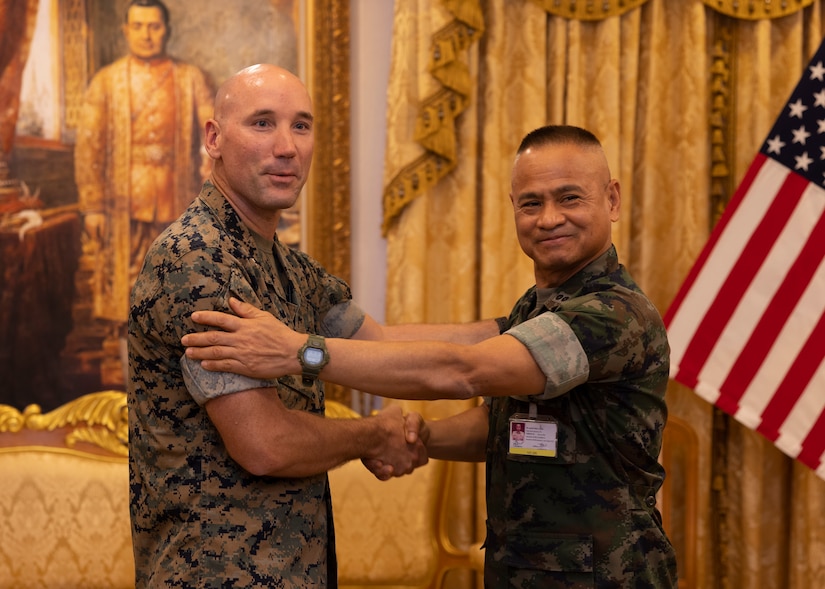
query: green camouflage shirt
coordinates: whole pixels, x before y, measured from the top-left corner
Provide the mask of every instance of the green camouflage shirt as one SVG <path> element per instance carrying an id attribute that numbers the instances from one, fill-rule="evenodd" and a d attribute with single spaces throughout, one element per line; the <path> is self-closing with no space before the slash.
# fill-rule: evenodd
<path id="1" fill-rule="evenodd" d="M 287 280 L 280 281 L 271 255 L 258 250 L 255 238 L 217 189 L 207 181 L 195 202 L 153 243 L 133 291 L 129 321 L 129 371 L 130 477 L 131 511 L 137 587 L 220 588 L 247 588 L 259 587 L 308 588 L 336 586 L 334 540 L 327 474 L 293 479 L 254 476 L 242 469 L 228 454 L 202 403 L 209 399 L 193 398 L 184 383 L 180 361 L 184 351 L 179 341 L 184 334 L 203 329 L 189 319 L 194 310 L 227 310 L 230 295 L 269 311 L 298 332 L 326 333 L 324 322 L 328 311 L 352 298 L 348 285 L 327 273 L 310 258 L 275 241 L 274 248 Z M 234 391 L 273 385 L 286 407 L 324 414 L 324 396 L 321 382 L 306 387 L 299 377 L 288 376 L 281 379 L 234 386 Z M 224 384 L 233 382 L 233 375 L 225 375 Z"/>
<path id="2" fill-rule="evenodd" d="M 490 399 L 490 433 L 487 451 L 487 524 L 485 586 L 489 588 L 670 588 L 676 586 L 675 553 L 663 530 L 655 498 L 665 476 L 658 459 L 667 412 L 664 399 L 669 369 L 669 348 L 665 329 L 659 314 L 618 261 L 615 249 L 611 249 L 565 283 L 539 308 L 534 286 L 516 303 L 507 323 L 529 333 L 529 319 L 550 312 L 569 325 L 587 356 L 589 372 L 586 382 L 560 394 L 531 397 L 502 397 Z M 509 419 L 515 413 L 528 413 L 533 400 L 539 416 L 549 416 L 557 425 L 557 453 L 554 458 L 509 453 Z M 566 354 L 559 346 L 545 345 L 542 354 Z"/>

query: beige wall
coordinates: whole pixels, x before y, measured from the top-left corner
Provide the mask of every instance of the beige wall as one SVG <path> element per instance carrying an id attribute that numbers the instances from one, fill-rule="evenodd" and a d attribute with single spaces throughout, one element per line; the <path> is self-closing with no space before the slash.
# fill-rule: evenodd
<path id="1" fill-rule="evenodd" d="M 393 20 L 393 0 L 351 0 L 351 104 L 352 230 L 352 276 L 351 283 L 356 301 L 379 321 L 383 322 L 385 314 L 386 262 L 386 242 L 381 236 L 384 150 L 386 133 L 386 99 Z"/>

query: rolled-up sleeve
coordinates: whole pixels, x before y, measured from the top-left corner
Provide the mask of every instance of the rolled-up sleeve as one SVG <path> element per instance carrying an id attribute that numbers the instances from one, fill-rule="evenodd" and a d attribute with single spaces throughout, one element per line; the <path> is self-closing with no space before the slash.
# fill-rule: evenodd
<path id="1" fill-rule="evenodd" d="M 190 394 L 197 404 L 202 406 L 209 400 L 223 396 L 247 390 L 261 388 L 274 387 L 278 384 L 276 380 L 265 380 L 255 379 L 240 375 L 226 372 L 214 372 L 203 369 L 200 363 L 183 355 L 180 362 L 185 384 Z"/>
<path id="2" fill-rule="evenodd" d="M 321 320 L 322 336 L 334 338 L 351 338 L 361 327 L 365 319 L 365 313 L 357 304 L 350 300 L 348 300 L 332 307 Z"/>
<path id="3" fill-rule="evenodd" d="M 543 394 L 527 397 L 538 400 L 556 397 L 587 381 L 590 371 L 588 358 L 581 344 L 570 326 L 556 314 L 547 312 L 514 327 L 504 332 L 520 341 L 528 349 L 536 363 L 548 379 Z"/>

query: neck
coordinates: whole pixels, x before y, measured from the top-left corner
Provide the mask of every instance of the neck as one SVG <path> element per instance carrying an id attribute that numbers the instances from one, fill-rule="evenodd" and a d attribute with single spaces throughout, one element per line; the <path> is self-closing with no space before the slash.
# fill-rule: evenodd
<path id="1" fill-rule="evenodd" d="M 210 178 L 211 183 L 224 195 L 243 222 L 249 229 L 262 236 L 272 238 L 276 232 L 281 214 L 281 210 L 263 210 L 250 204 L 248 200 L 234 191 L 218 176 L 213 172 Z"/>

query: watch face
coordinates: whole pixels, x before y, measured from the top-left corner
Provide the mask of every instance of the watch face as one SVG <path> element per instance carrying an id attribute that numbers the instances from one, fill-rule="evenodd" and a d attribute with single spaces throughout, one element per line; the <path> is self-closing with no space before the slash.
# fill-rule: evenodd
<path id="1" fill-rule="evenodd" d="M 324 356 L 323 350 L 316 348 L 307 348 L 304 353 L 304 361 L 308 364 L 313 366 L 321 364 L 323 362 Z"/>

